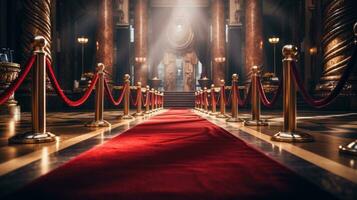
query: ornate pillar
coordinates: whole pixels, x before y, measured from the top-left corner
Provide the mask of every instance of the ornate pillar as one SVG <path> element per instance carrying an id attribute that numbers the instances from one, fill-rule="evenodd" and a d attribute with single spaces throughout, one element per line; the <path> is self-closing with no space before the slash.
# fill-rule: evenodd
<path id="1" fill-rule="evenodd" d="M 251 68 L 254 66 L 263 66 L 263 45 L 262 16 L 262 0 L 246 0 L 245 5 L 245 62 L 245 78 L 250 79 L 246 77 L 248 77 L 251 72 Z"/>
<path id="2" fill-rule="evenodd" d="M 45 47 L 45 51 L 51 58 L 51 44 L 52 40 L 51 35 L 51 31 L 52 27 L 51 22 L 51 0 L 23 0 L 22 25 L 21 23 L 22 28 L 20 44 L 21 51 L 20 58 L 21 64 L 25 63 L 30 55 L 33 49 L 33 40 L 35 36 L 40 35 L 44 37 L 48 41 L 48 45 Z"/>
<path id="3" fill-rule="evenodd" d="M 134 81 L 136 82 L 140 81 L 143 85 L 147 85 L 148 72 L 147 61 L 147 55 L 148 43 L 147 39 L 148 35 L 148 1 L 146 0 L 136 0 L 135 9 L 134 29 L 135 31 L 135 60 L 134 77 Z"/>
<path id="4" fill-rule="evenodd" d="M 224 5 L 224 1 L 222 0 L 213 0 L 211 4 L 212 20 L 212 76 L 212 80 L 215 85 L 220 85 L 220 81 L 221 79 L 225 79 L 225 63 L 226 59 L 225 40 L 225 20 Z"/>
<path id="5" fill-rule="evenodd" d="M 323 14 L 323 31 L 322 42 L 323 64 L 322 76 L 319 84 L 316 89 L 321 95 L 328 94 L 336 85 L 350 60 L 354 46 L 354 37 L 353 26 L 357 19 L 357 15 L 353 14 L 357 5 L 356 0 L 330 0 L 328 3 Z M 356 88 L 357 83 L 356 72 L 350 77 L 350 81 L 345 88 L 350 90 L 343 93 L 350 93 L 351 90 L 357 91 Z"/>
<path id="6" fill-rule="evenodd" d="M 113 4 L 112 0 L 101 0 L 97 2 L 99 2 L 98 17 L 97 42 L 97 46 L 96 59 L 98 63 L 102 63 L 105 65 L 107 74 L 109 76 L 110 80 L 112 80 L 113 72 L 113 54 L 114 50 L 113 45 L 114 45 L 113 32 L 114 27 L 113 24 Z"/>

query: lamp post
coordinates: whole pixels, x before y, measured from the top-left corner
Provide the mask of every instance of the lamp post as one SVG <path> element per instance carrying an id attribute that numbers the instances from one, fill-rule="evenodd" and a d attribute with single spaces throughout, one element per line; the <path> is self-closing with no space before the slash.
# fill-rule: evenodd
<path id="1" fill-rule="evenodd" d="M 88 38 L 82 36 L 82 37 L 77 38 L 78 43 L 82 44 L 81 45 L 81 65 L 82 63 L 81 70 L 81 76 L 83 75 L 84 71 L 84 45 L 88 43 Z"/>
<path id="2" fill-rule="evenodd" d="M 273 45 L 273 49 L 274 49 L 273 53 L 274 61 L 274 76 L 276 76 L 276 45 L 279 43 L 280 39 L 280 38 L 274 36 L 268 39 L 269 43 Z"/>

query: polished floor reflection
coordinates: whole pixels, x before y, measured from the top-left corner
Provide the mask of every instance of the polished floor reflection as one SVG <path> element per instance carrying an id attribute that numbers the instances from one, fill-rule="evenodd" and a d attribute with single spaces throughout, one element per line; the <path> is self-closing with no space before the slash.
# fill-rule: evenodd
<path id="1" fill-rule="evenodd" d="M 269 122 L 269 126 L 261 127 L 250 127 L 244 126 L 240 123 L 228 123 L 223 119 L 218 119 L 209 115 L 195 112 L 201 116 L 220 126 L 294 171 L 324 189 L 343 199 L 357 199 L 357 157 L 338 153 L 339 144 L 345 144 L 357 138 L 357 113 L 335 112 L 299 112 L 298 123 L 298 130 L 310 134 L 315 138 L 315 142 L 305 143 L 286 143 L 272 142 L 269 137 L 282 129 L 282 121 L 281 112 L 276 112 L 264 112 L 262 117 Z M 4 115 L 0 119 L 0 197 L 9 193 L 61 165 L 85 151 L 110 139 L 131 127 L 144 121 L 149 117 L 165 111 L 160 111 L 145 117 L 141 117 L 128 121 L 119 120 L 118 116 L 123 113 L 117 111 L 107 111 L 104 118 L 113 125 L 109 128 L 88 128 L 83 126 L 84 123 L 92 120 L 94 114 L 90 112 L 71 112 L 49 113 L 47 117 L 48 123 L 48 130 L 58 135 L 56 142 L 44 144 L 8 145 L 8 138 L 14 135 L 31 129 L 31 114 L 23 113 L 20 118 L 10 118 Z M 249 112 L 244 110 L 239 113 L 242 118 L 249 119 Z"/>

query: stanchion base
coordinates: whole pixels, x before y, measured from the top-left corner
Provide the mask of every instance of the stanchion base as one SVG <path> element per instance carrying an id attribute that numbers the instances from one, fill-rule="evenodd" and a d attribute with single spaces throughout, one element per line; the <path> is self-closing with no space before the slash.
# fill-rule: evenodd
<path id="1" fill-rule="evenodd" d="M 128 114 L 128 115 L 121 116 L 121 119 L 128 120 L 134 119 L 134 117 Z"/>
<path id="2" fill-rule="evenodd" d="M 341 145 L 339 146 L 339 150 L 342 154 L 343 153 L 354 155 L 357 155 L 357 140 L 354 141 L 346 145 Z"/>
<path id="3" fill-rule="evenodd" d="M 267 126 L 269 125 L 268 122 L 267 122 L 263 120 L 248 120 L 250 121 L 245 121 L 244 125 L 247 126 Z"/>
<path id="4" fill-rule="evenodd" d="M 225 114 L 221 114 L 221 113 L 215 116 L 218 118 L 227 118 L 229 117 Z"/>
<path id="5" fill-rule="evenodd" d="M 111 125 L 110 123 L 104 120 L 100 121 L 93 121 L 85 124 L 85 127 L 110 127 Z"/>
<path id="6" fill-rule="evenodd" d="M 138 112 L 140 113 L 135 113 L 134 116 L 144 116 L 144 113 L 142 112 Z"/>
<path id="7" fill-rule="evenodd" d="M 28 132 L 21 134 L 16 135 L 9 139 L 9 143 L 12 144 L 31 144 L 42 143 L 46 143 L 55 141 L 55 135 L 49 132 L 41 133 L 35 133 L 31 131 L 32 132 Z"/>
<path id="8" fill-rule="evenodd" d="M 237 117 L 231 117 L 227 119 L 226 122 L 246 122 L 242 119 Z"/>
<path id="9" fill-rule="evenodd" d="M 149 111 L 145 111 L 144 114 L 147 115 L 151 114 L 151 112 Z"/>
<path id="10" fill-rule="evenodd" d="M 220 113 L 216 112 L 210 112 L 209 115 L 214 116 L 218 115 Z"/>
<path id="11" fill-rule="evenodd" d="M 305 133 L 301 133 L 285 132 L 280 132 L 271 137 L 272 142 L 273 141 L 284 142 L 310 142 L 314 141 L 314 138 L 310 135 Z"/>

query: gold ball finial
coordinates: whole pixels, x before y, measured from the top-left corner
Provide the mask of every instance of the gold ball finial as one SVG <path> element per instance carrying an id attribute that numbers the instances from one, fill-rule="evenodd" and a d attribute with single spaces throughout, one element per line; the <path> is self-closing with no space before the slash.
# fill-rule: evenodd
<path id="1" fill-rule="evenodd" d="M 130 79 L 130 75 L 129 74 L 125 74 L 124 76 L 124 80 L 129 80 Z"/>
<path id="2" fill-rule="evenodd" d="M 234 73 L 232 76 L 232 80 L 235 81 L 239 80 L 238 79 L 238 74 Z"/>
<path id="3" fill-rule="evenodd" d="M 254 73 L 258 73 L 259 71 L 259 67 L 255 65 L 252 67 L 252 72 Z"/>
<path id="4" fill-rule="evenodd" d="M 204 87 L 204 90 L 207 90 L 207 87 Z"/>
<path id="5" fill-rule="evenodd" d="M 140 82 L 141 81 L 137 82 L 137 86 L 141 86 L 143 84 Z"/>
<path id="6" fill-rule="evenodd" d="M 149 91 L 150 87 L 148 84 L 146 87 Z"/>
<path id="7" fill-rule="evenodd" d="M 216 86 L 213 84 L 211 84 L 211 88 L 214 88 Z"/>
<path id="8" fill-rule="evenodd" d="M 98 63 L 97 66 L 97 71 L 103 72 L 105 68 L 105 65 L 102 63 Z"/>
<path id="9" fill-rule="evenodd" d="M 285 59 L 295 59 L 297 57 L 298 53 L 298 48 L 294 45 L 285 45 L 282 50 L 282 53 Z"/>
<path id="10" fill-rule="evenodd" d="M 37 51 L 39 50 L 44 51 L 44 49 L 48 44 L 47 40 L 42 36 L 35 36 L 34 41 L 33 39 L 33 44 L 34 50 L 38 50 Z"/>

